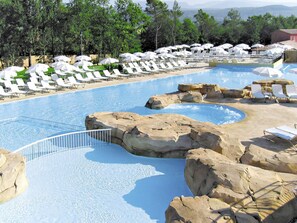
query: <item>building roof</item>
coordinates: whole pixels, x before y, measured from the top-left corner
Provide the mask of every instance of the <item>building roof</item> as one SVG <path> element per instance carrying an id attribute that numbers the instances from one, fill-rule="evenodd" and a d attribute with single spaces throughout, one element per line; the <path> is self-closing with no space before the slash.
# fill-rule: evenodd
<path id="1" fill-rule="evenodd" d="M 290 34 L 297 34 L 297 29 L 280 29 L 280 31 Z"/>
<path id="2" fill-rule="evenodd" d="M 288 45 L 296 49 L 297 49 L 297 42 L 289 40 L 280 42 L 279 43 L 283 45 Z"/>

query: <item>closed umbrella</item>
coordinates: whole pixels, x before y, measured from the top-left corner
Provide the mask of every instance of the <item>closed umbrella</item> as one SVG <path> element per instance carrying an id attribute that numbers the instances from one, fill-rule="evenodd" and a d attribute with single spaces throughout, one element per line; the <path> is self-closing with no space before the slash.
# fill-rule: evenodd
<path id="1" fill-rule="evenodd" d="M 91 61 L 91 57 L 85 55 L 81 55 L 79 56 L 78 56 L 74 59 L 77 61 Z"/>
<path id="2" fill-rule="evenodd" d="M 270 77 L 282 77 L 283 75 L 283 73 L 279 70 L 275 68 L 267 67 L 260 67 L 253 69 L 253 73 L 254 73 L 261 76 Z"/>

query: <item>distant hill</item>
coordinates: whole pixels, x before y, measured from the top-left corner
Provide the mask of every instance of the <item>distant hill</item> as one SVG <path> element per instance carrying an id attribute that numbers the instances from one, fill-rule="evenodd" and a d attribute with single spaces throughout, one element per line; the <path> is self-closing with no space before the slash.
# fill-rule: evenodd
<path id="1" fill-rule="evenodd" d="M 258 15 L 263 15 L 267 13 L 269 13 L 275 16 L 277 16 L 281 15 L 286 17 L 292 15 L 297 16 L 297 7 L 291 7 L 280 5 L 269 5 L 271 6 L 255 7 L 249 7 L 233 8 L 237 10 L 238 10 L 240 14 L 242 19 L 246 20 L 249 16 Z M 204 11 L 210 15 L 214 16 L 214 17 L 217 21 L 222 22 L 227 15 L 231 8 L 219 9 L 209 8 L 205 8 Z M 194 10 L 184 9 L 184 13 L 183 18 L 190 18 L 192 19 L 196 13 L 197 13 L 199 8 L 198 8 Z"/>

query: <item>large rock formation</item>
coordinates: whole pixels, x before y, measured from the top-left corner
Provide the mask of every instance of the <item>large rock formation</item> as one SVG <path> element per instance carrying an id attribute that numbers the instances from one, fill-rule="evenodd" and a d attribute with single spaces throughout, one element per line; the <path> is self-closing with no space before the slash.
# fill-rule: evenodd
<path id="1" fill-rule="evenodd" d="M 236 90 L 238 89 L 230 89 L 222 88 L 215 84 L 179 84 L 178 89 L 179 91 L 162 95 L 152 96 L 147 102 L 145 106 L 152 109 L 160 109 L 166 107 L 171 104 L 186 102 L 203 102 L 204 97 L 209 98 L 243 98 L 250 97 L 250 91 L 246 89 Z"/>
<path id="2" fill-rule="evenodd" d="M 243 223 L 257 223 L 258 221 L 252 216 L 234 209 L 228 204 L 218 199 L 214 198 L 210 198 L 207 196 L 203 196 L 199 197 L 198 196 L 194 197 L 177 197 L 173 199 L 166 211 L 166 223 L 191 223 L 189 222 L 197 223 L 212 223 L 216 222 L 225 223 L 234 223 L 238 222 Z"/>
<path id="3" fill-rule="evenodd" d="M 199 103 L 203 101 L 203 97 L 201 93 L 197 91 L 191 91 L 187 92 L 175 92 L 167 94 L 155 96 L 150 97 L 145 106 L 152 109 L 161 109 L 166 107 L 171 104 L 175 104 L 185 102 L 192 102 Z"/>
<path id="4" fill-rule="evenodd" d="M 185 154 L 188 150 L 196 148 L 206 148 L 211 149 L 224 155 L 233 160 L 238 160 L 244 152 L 244 149 L 237 139 L 231 137 L 223 132 L 221 127 L 210 123 L 204 123 L 196 121 L 184 116 L 175 114 L 160 114 L 148 116 L 142 116 L 134 113 L 122 112 L 99 112 L 86 117 L 86 129 L 95 129 L 112 128 L 112 142 L 116 143 L 122 146 L 131 153 L 139 155 L 159 157 L 185 157 Z"/>
<path id="5" fill-rule="evenodd" d="M 296 217 L 297 217 L 297 200 L 295 195 L 297 183 L 297 175 L 271 171 L 235 162 L 220 154 L 210 150 L 202 149 L 188 151 L 185 173 L 186 180 L 193 194 L 198 196 L 207 195 L 212 198 L 217 198 L 232 206 L 234 209 L 251 216 L 261 222 L 287 222 Z"/>
<path id="6" fill-rule="evenodd" d="M 14 153 L 9 152 L 5 150 L 0 149 L 0 203 L 7 201 L 15 197 L 19 194 L 21 193 L 27 188 L 28 184 L 26 177 L 25 166 L 25 159 L 21 155 Z"/>
<path id="7" fill-rule="evenodd" d="M 293 151 L 292 152 L 288 151 L 275 152 L 264 149 L 255 145 L 251 145 L 250 147 L 246 149 L 245 153 L 241 158 L 241 163 L 254 166 L 259 167 L 263 169 L 277 171 L 277 172 L 281 172 L 297 174 L 297 158 L 296 153 L 297 152 Z"/>

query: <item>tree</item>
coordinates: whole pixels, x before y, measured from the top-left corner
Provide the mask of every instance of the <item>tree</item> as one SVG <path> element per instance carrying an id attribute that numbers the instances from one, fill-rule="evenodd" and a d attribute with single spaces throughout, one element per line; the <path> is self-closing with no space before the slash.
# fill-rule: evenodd
<path id="1" fill-rule="evenodd" d="M 200 38 L 199 36 L 200 42 L 210 42 L 214 43 L 217 42 L 218 37 L 217 39 L 218 24 L 215 20 L 213 16 L 210 16 L 205 12 L 201 9 L 199 9 L 197 13 L 194 16 L 196 24 L 200 33 Z"/>
<path id="2" fill-rule="evenodd" d="M 159 0 L 147 0 L 147 5 L 145 10 L 151 17 L 151 23 L 148 29 L 148 31 L 152 31 L 153 33 L 154 39 L 155 49 L 157 49 L 159 45 L 159 37 L 161 33 L 162 35 L 162 29 L 164 29 L 166 28 L 166 24 L 168 24 L 169 13 L 167 4 Z"/>
<path id="3" fill-rule="evenodd" d="M 243 31 L 242 21 L 240 15 L 238 11 L 234 9 L 231 9 L 228 13 L 226 18 L 225 16 L 222 26 L 224 31 L 223 34 L 223 38 L 232 44 L 237 44 L 241 40 Z"/>
<path id="4" fill-rule="evenodd" d="M 183 12 L 181 10 L 180 6 L 179 6 L 177 1 L 175 0 L 173 6 L 172 10 L 170 10 L 171 28 L 171 32 L 172 44 L 175 45 L 176 45 L 176 39 L 180 30 L 181 26 L 180 18 L 183 14 Z"/>
<path id="5" fill-rule="evenodd" d="M 180 42 L 187 44 L 189 44 L 194 43 L 199 41 L 199 34 L 198 30 L 196 26 L 191 19 L 187 18 L 185 18 L 182 23 L 181 28 L 182 32 L 180 36 Z"/>

